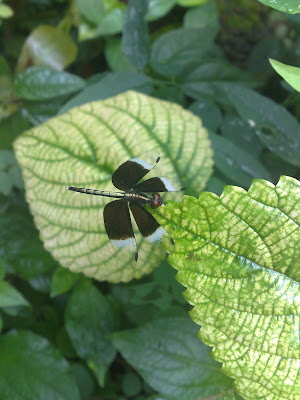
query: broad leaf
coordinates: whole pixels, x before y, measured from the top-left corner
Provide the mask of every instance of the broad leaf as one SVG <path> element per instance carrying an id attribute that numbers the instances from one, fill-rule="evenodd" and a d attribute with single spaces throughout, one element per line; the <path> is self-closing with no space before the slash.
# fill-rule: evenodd
<path id="1" fill-rule="evenodd" d="M 149 58 L 149 35 L 147 27 L 146 16 L 148 5 L 148 0 L 129 0 L 124 19 L 122 41 L 122 48 L 125 55 L 130 62 L 134 66 L 140 71 L 148 62 Z"/>
<path id="2" fill-rule="evenodd" d="M 0 362 L 0 396 L 2 400 L 31 400 L 35 399 L 52 400 L 79 400 L 79 393 L 74 379 L 71 374 L 71 370 L 69 366 L 56 349 L 44 338 L 28 331 L 15 331 L 0 337 L 0 351 L 1 355 Z"/>
<path id="3" fill-rule="evenodd" d="M 1 280 L 0 283 L 0 307 L 4 307 L 23 306 L 28 306 L 28 304 L 27 300 L 23 297 L 21 293 L 17 291 L 14 287 L 7 282 Z"/>
<path id="4" fill-rule="evenodd" d="M 216 131 L 222 122 L 223 117 L 221 112 L 218 106 L 211 101 L 204 98 L 200 99 L 191 104 L 189 108 L 193 113 L 201 118 L 203 126 L 213 131 Z"/>
<path id="5" fill-rule="evenodd" d="M 115 325 L 115 319 L 113 307 L 109 301 L 94 287 L 90 281 L 84 280 L 76 287 L 71 296 L 68 303 L 66 313 L 66 328 L 70 337 L 75 350 L 81 358 L 85 359 L 88 365 L 94 372 L 100 385 L 104 386 L 105 375 L 108 368 L 115 356 L 116 351 L 106 337 L 112 333 Z"/>
<path id="6" fill-rule="evenodd" d="M 115 38 L 110 38 L 106 40 L 105 47 L 105 56 L 111 70 L 115 72 L 119 71 L 128 72 L 128 71 L 132 72 L 136 71 L 136 69 L 128 60 L 123 53 L 121 43 L 121 38 L 117 38 L 113 37 Z"/>
<path id="7" fill-rule="evenodd" d="M 175 243 L 175 250 L 169 257 L 169 261 L 174 268 L 178 270 L 177 278 L 187 289 L 185 296 L 188 302 L 194 306 L 191 316 L 197 324 L 202 326 L 199 335 L 202 341 L 213 348 L 212 356 L 223 364 L 222 370 L 229 376 L 235 379 L 235 388 L 246 399 L 257 399 L 257 393 L 263 399 L 284 400 L 298 399 L 300 391 L 299 350 L 299 290 L 300 270 L 298 264 L 300 255 L 299 236 L 300 211 L 299 206 L 300 184 L 297 180 L 289 177 L 282 177 L 276 186 L 264 180 L 255 180 L 248 191 L 235 187 L 226 186 L 220 198 L 211 193 L 203 192 L 198 199 L 186 195 L 181 205 L 171 202 L 153 212 L 157 220 L 171 233 Z"/>
<path id="8" fill-rule="evenodd" d="M 92 23 L 96 24 L 100 23 L 103 17 L 105 8 L 103 2 L 103 0 L 75 0 L 75 4 L 76 4 L 80 12 L 86 19 Z"/>
<path id="9" fill-rule="evenodd" d="M 295 89 L 299 92 L 300 92 L 300 68 L 295 67 L 284 64 L 275 60 L 270 59 L 271 64 L 278 74 L 282 76 L 285 80 L 287 82 Z"/>
<path id="10" fill-rule="evenodd" d="M 59 71 L 47 68 L 37 67 L 31 67 L 20 73 L 15 80 L 15 89 L 14 87 L 15 96 L 28 100 L 44 100 L 73 93 L 82 89 L 85 85 L 84 80 L 77 76 L 63 71 Z"/>
<path id="11" fill-rule="evenodd" d="M 147 16 L 147 21 L 152 21 L 162 17 L 166 14 L 173 8 L 176 3 L 176 0 L 149 0 Z"/>
<path id="12" fill-rule="evenodd" d="M 183 29 L 183 28 L 168 32 L 160 36 L 154 43 L 152 47 L 151 58 L 151 65 L 155 71 L 168 77 L 174 77 L 182 73 L 188 66 L 197 62 L 204 56 L 212 45 L 214 36 L 214 32 L 206 29 Z"/>
<path id="13" fill-rule="evenodd" d="M 223 388 L 231 385 L 230 380 L 223 375 L 218 365 L 209 355 L 210 350 L 199 341 L 196 336 L 197 328 L 190 319 L 177 310 L 172 314 L 169 309 L 169 316 L 163 316 L 135 329 L 116 333 L 111 336 L 113 344 L 127 361 L 136 369 L 150 386 L 164 396 L 173 400 L 194 400 L 218 394 Z"/>
<path id="14" fill-rule="evenodd" d="M 61 115 L 73 107 L 85 104 L 86 103 L 97 100 L 103 100 L 129 90 L 135 90 L 144 93 L 150 94 L 152 89 L 152 80 L 148 76 L 131 72 L 117 72 L 108 74 L 102 79 L 96 83 L 88 85 L 83 91 L 68 101 L 60 111 Z"/>
<path id="15" fill-rule="evenodd" d="M 250 89 L 238 85 L 230 84 L 220 84 L 218 85 L 227 95 L 228 99 L 235 107 L 240 116 L 251 126 L 262 143 L 268 147 L 273 152 L 288 162 L 294 165 L 300 166 L 300 160 L 299 156 L 300 150 L 300 125 L 296 118 L 292 115 L 283 107 L 273 101 Z"/>
<path id="16" fill-rule="evenodd" d="M 51 286 L 51 294 L 50 292 L 51 297 L 55 297 L 56 296 L 64 293 L 71 289 L 74 285 L 78 279 L 78 274 L 73 273 L 70 271 L 64 268 L 58 267 L 55 271 L 52 277 Z"/>
<path id="17" fill-rule="evenodd" d="M 298 13 L 300 13 L 300 9 L 299 0 L 259 0 L 261 3 L 280 11 L 293 14 Z"/>
<path id="18" fill-rule="evenodd" d="M 189 29 L 198 28 L 202 28 L 207 29 L 217 34 L 219 28 L 218 13 L 217 8 L 213 1 L 208 1 L 199 7 L 193 8 L 187 11 L 184 17 L 184 27 Z"/>
<path id="19" fill-rule="evenodd" d="M 43 66 L 58 70 L 62 70 L 75 60 L 77 53 L 77 49 L 71 37 L 58 28 L 47 25 L 41 25 L 33 31 L 31 33 L 26 40 L 22 49 L 17 66 L 17 73 L 25 69 L 29 66 Z"/>
<path id="20" fill-rule="evenodd" d="M 111 175 L 121 163 L 148 150 L 157 149 L 161 155 L 161 160 L 153 175 L 173 177 L 185 185 L 191 193 L 198 192 L 203 187 L 211 172 L 212 164 L 212 153 L 206 132 L 202 127 L 198 118 L 178 105 L 162 101 L 134 92 L 129 92 L 104 101 L 91 103 L 71 110 L 64 115 L 51 119 L 44 124 L 21 135 L 15 143 L 16 156 L 22 168 L 27 198 L 45 246 L 60 263 L 73 271 L 82 272 L 99 280 L 120 281 L 128 281 L 152 270 L 165 255 L 158 244 L 154 246 L 137 236 L 140 249 L 139 261 L 134 268 L 122 266 L 107 238 L 102 219 L 102 212 L 107 200 L 99 196 L 89 196 L 65 191 L 64 186 L 74 186 L 112 190 Z"/>

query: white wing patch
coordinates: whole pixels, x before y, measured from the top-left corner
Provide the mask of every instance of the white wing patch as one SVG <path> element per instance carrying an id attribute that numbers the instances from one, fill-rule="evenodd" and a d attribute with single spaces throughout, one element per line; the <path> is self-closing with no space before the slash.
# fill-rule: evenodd
<path id="1" fill-rule="evenodd" d="M 139 164 L 144 168 L 148 170 L 151 170 L 153 167 L 154 166 L 141 159 L 137 158 L 134 158 L 130 160 L 133 162 L 135 162 Z"/>
<path id="2" fill-rule="evenodd" d="M 164 177 L 160 177 L 161 180 L 164 184 L 167 190 L 173 192 L 173 191 L 177 191 L 176 187 L 175 189 L 174 187 L 168 179 Z"/>
<path id="3" fill-rule="evenodd" d="M 161 239 L 166 233 L 165 229 L 161 227 L 160 227 L 151 235 L 146 237 L 146 239 L 150 242 L 155 242 L 161 240 Z"/>
<path id="4" fill-rule="evenodd" d="M 128 239 L 120 240 L 111 240 L 111 243 L 118 248 L 122 248 L 129 247 L 133 246 L 136 247 L 136 243 L 134 238 L 126 238 Z"/>

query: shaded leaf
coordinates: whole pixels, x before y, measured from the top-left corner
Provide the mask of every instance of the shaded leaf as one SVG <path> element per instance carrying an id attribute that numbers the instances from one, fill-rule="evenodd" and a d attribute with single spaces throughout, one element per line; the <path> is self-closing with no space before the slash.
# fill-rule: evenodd
<path id="1" fill-rule="evenodd" d="M 190 29 L 195 29 L 199 28 L 211 30 L 216 35 L 219 29 L 218 12 L 217 8 L 213 1 L 209 0 L 200 6 L 192 8 L 187 11 L 184 16 L 184 27 Z"/>
<path id="2" fill-rule="evenodd" d="M 125 56 L 122 51 L 121 40 L 120 38 L 110 38 L 106 40 L 105 49 L 105 56 L 111 70 L 114 71 L 127 72 L 127 71 L 131 72 L 135 72 L 136 68 L 129 62 Z"/>
<path id="3" fill-rule="evenodd" d="M 168 398 L 176 399 L 195 400 L 219 393 L 221 388 L 230 385 L 230 380 L 223 375 L 218 365 L 209 355 L 210 350 L 199 341 L 196 336 L 197 328 L 191 320 L 181 312 L 169 310 L 168 316 L 162 316 L 136 329 L 114 333 L 111 337 L 114 345 L 122 355 L 152 388 Z"/>
<path id="4" fill-rule="evenodd" d="M 42 100 L 49 99 L 63 95 L 67 95 L 80 90 L 85 86 L 84 80 L 77 76 L 63 71 L 59 71 L 51 69 L 39 67 L 31 67 L 20 73 L 16 78 L 14 91 L 16 96 L 28 100 Z"/>
<path id="5" fill-rule="evenodd" d="M 6 307 L 23 306 L 27 306 L 29 305 L 27 301 L 20 292 L 15 289 L 12 285 L 5 281 L 0 281 L 0 307 Z"/>
<path id="6" fill-rule="evenodd" d="M 221 112 L 218 106 L 211 101 L 204 98 L 200 99 L 191 104 L 189 108 L 193 113 L 201 118 L 203 126 L 213 131 L 216 131 L 222 122 L 223 117 Z"/>
<path id="7" fill-rule="evenodd" d="M 273 152 L 288 162 L 294 165 L 300 166 L 300 160 L 299 156 L 300 148 L 300 124 L 285 108 L 279 105 L 272 100 L 261 95 L 250 89 L 238 85 L 230 84 L 217 85 L 225 92 L 229 100 L 235 107 L 240 116 L 251 126 L 262 143 L 266 146 Z"/>
<path id="8" fill-rule="evenodd" d="M 89 21 L 97 25 L 102 20 L 104 13 L 105 8 L 104 7 L 103 0 L 75 0 L 75 4 L 76 4 L 81 14 Z"/>
<path id="9" fill-rule="evenodd" d="M 299 68 L 284 64 L 275 60 L 270 59 L 271 64 L 278 74 L 282 76 L 285 80 L 287 82 L 295 89 L 299 92 L 300 92 L 300 68 Z"/>
<path id="10" fill-rule="evenodd" d="M 123 52 L 132 65 L 139 70 L 143 68 L 148 62 L 149 58 L 149 36 L 146 19 L 146 15 L 148 7 L 148 0 L 129 0 L 125 14 L 123 26 L 122 45 Z"/>
<path id="11" fill-rule="evenodd" d="M 206 29 L 185 29 L 181 29 L 173 30 L 163 34 L 153 43 L 151 54 L 151 67 L 157 72 L 168 77 L 174 77 L 180 75 L 189 66 L 199 61 L 213 44 L 214 32 Z"/>
<path id="12" fill-rule="evenodd" d="M 102 219 L 102 212 L 107 199 L 97 196 L 90 196 L 65 191 L 63 186 L 74 186 L 113 190 L 111 179 L 112 174 L 121 163 L 148 150 L 157 149 L 163 158 L 152 175 L 168 176 L 184 183 L 191 193 L 198 191 L 203 187 L 211 172 L 212 166 L 212 153 L 206 131 L 202 128 L 200 120 L 191 113 L 178 105 L 162 101 L 134 92 L 128 92 L 104 101 L 91 103 L 50 120 L 43 125 L 26 132 L 15 142 L 16 157 L 22 168 L 27 198 L 45 246 L 61 264 L 75 272 L 81 272 L 100 280 L 108 280 L 113 282 L 126 281 L 140 277 L 154 268 L 164 256 L 159 244 L 153 245 L 143 240 L 138 234 L 139 260 L 136 266 L 120 266 L 120 262 L 107 238 Z"/>
<path id="13" fill-rule="evenodd" d="M 176 3 L 176 0 L 149 0 L 147 16 L 147 21 L 152 21 L 164 16 L 165 15 L 173 8 Z"/>
<path id="14" fill-rule="evenodd" d="M 29 35 L 24 44 L 17 65 L 17 73 L 32 65 L 48 67 L 54 69 L 61 70 L 71 64 L 75 59 L 77 54 L 77 50 L 76 46 L 72 40 L 71 37 L 58 28 L 48 25 L 40 25 Z"/>
<path id="15" fill-rule="evenodd" d="M 97 100 L 103 100 L 129 90 L 135 90 L 144 93 L 150 94 L 152 89 L 152 80 L 145 75 L 129 72 L 108 73 L 105 77 L 95 84 L 91 84 L 85 88 L 82 92 L 68 101 L 60 111 L 61 114 L 76 106 L 82 105 L 89 102 Z"/>
<path id="16" fill-rule="evenodd" d="M 45 339 L 28 331 L 15 331 L 0 337 L 0 351 L 1 355 L 0 364 L 0 374 L 2 379 L 0 381 L 0 397 L 4 400 L 31 400 L 35 399 L 52 400 L 79 400 L 79 393 L 74 379 L 71 374 L 71 371 L 67 363 L 61 356 L 57 350 Z"/>
<path id="17" fill-rule="evenodd" d="M 300 8 L 299 1 L 297 0 L 259 0 L 261 3 L 280 11 L 293 14 L 298 13 L 300 13 Z"/>
<path id="18" fill-rule="evenodd" d="M 78 274 L 73 273 L 70 271 L 64 268 L 58 267 L 55 271 L 52 277 L 51 285 L 51 289 L 50 296 L 53 297 L 64 293 L 71 289 L 74 285 L 78 279 Z"/>
<path id="19" fill-rule="evenodd" d="M 160 223 L 171 233 L 175 243 L 175 250 L 168 259 L 172 266 L 178 270 L 177 278 L 187 289 L 185 296 L 188 302 L 194 306 L 191 316 L 197 324 L 202 326 L 199 335 L 202 341 L 213 348 L 212 355 L 216 360 L 223 362 L 222 371 L 235 380 L 235 388 L 239 394 L 248 399 L 257 398 L 257 392 L 263 398 L 282 400 L 298 399 L 300 387 L 299 370 L 299 290 L 300 270 L 298 266 L 300 249 L 299 231 L 300 213 L 299 204 L 300 184 L 297 180 L 289 177 L 282 177 L 276 186 L 266 181 L 254 180 L 248 192 L 238 187 L 226 186 L 220 198 L 211 193 L 204 192 L 200 194 L 199 199 L 185 196 L 181 205 L 173 202 L 152 212 Z"/>
<path id="20" fill-rule="evenodd" d="M 107 336 L 112 333 L 115 325 L 115 317 L 113 308 L 107 299 L 92 285 L 90 281 L 84 280 L 75 288 L 68 302 L 66 313 L 66 328 L 76 352 L 81 358 L 85 359 L 89 367 L 95 374 L 100 385 L 104 387 L 105 376 L 106 372 L 115 356 L 116 352 L 111 343 L 107 340 Z"/>

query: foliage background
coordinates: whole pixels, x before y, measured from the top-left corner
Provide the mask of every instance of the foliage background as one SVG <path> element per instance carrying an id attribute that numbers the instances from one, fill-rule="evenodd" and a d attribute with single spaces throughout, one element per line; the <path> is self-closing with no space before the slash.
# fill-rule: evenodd
<path id="1" fill-rule="evenodd" d="M 0 4 L 1 25 L 0 88 L 0 265 L 1 269 L 0 302 L 2 314 L 2 326 L 0 371 L 0 394 L 3 399 L 39 399 L 40 393 L 44 393 L 43 399 L 161 399 L 240 398 L 232 389 L 233 382 L 220 372 L 220 365 L 209 356 L 209 349 L 196 338 L 197 327 L 186 316 L 187 306 L 182 296 L 182 286 L 174 279 L 175 271 L 164 261 L 142 279 L 125 284 L 92 281 L 81 274 L 74 274 L 60 266 L 44 248 L 25 200 L 22 177 L 13 152 L 13 142 L 22 132 L 72 108 L 90 101 L 106 99 L 128 90 L 134 90 L 176 103 L 201 117 L 214 149 L 214 169 L 204 189 L 220 195 L 225 185 L 232 184 L 248 189 L 253 178 L 264 178 L 276 184 L 281 174 L 299 178 L 299 129 L 300 103 L 298 93 L 275 72 L 268 61 L 268 57 L 296 67 L 300 64 L 300 14 L 284 14 L 251 0 L 236 1 L 152 0 L 147 7 L 144 1 L 116 1 L 17 0 Z M 260 121 L 260 126 L 253 126 L 251 120 Z M 128 13 L 129 5 L 137 12 Z"/>

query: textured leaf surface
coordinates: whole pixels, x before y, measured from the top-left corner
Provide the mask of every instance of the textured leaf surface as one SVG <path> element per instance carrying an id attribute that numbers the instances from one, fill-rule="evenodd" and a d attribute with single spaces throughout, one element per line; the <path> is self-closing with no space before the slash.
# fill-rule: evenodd
<path id="1" fill-rule="evenodd" d="M 293 88 L 300 92 L 300 68 L 284 64 L 275 60 L 270 59 L 271 64 L 278 74 L 282 76 Z M 300 13 L 300 8 L 299 11 Z"/>
<path id="2" fill-rule="evenodd" d="M 300 13 L 300 7 L 299 0 L 259 0 L 261 3 L 278 10 L 283 12 L 292 13 L 290 14 Z"/>
<path id="3" fill-rule="evenodd" d="M 63 95 L 71 94 L 83 88 L 85 84 L 84 80 L 77 76 L 63 71 L 52 70 L 47 68 L 35 67 L 31 67 L 18 75 L 15 84 L 15 95 L 23 99 L 32 100 L 44 100 Z"/>
<path id="4" fill-rule="evenodd" d="M 150 386 L 167 398 L 177 400 L 195 400 L 220 393 L 222 387 L 230 386 L 231 382 L 221 371 L 218 364 L 209 355 L 210 350 L 199 341 L 196 336 L 197 328 L 188 317 L 179 315 L 177 311 L 172 315 L 164 316 L 136 329 L 112 334 L 113 343 L 123 356 L 142 376 Z"/>
<path id="5" fill-rule="evenodd" d="M 189 188 L 190 193 L 198 192 L 204 185 L 211 172 L 212 164 L 212 153 L 206 132 L 202 127 L 199 118 L 177 105 L 159 100 L 134 92 L 128 92 L 102 102 L 91 103 L 71 110 L 67 113 L 48 121 L 44 124 L 24 133 L 15 143 L 16 156 L 22 168 L 27 198 L 37 226 L 45 246 L 63 266 L 100 280 L 125 281 L 139 277 L 153 269 L 164 256 L 159 245 L 154 246 L 138 237 L 138 245 L 142 245 L 137 265 L 132 268 L 121 267 L 120 263 L 107 239 L 102 218 L 102 212 L 107 199 L 68 192 L 63 189 L 65 185 L 112 190 L 111 175 L 120 164 L 128 159 L 155 148 L 160 152 L 161 160 L 153 175 L 175 178 Z"/>
<path id="6" fill-rule="evenodd" d="M 198 199 L 185 195 L 181 206 L 173 201 L 155 211 L 156 219 L 171 233 L 175 243 L 175 251 L 169 257 L 170 264 L 178 270 L 177 278 L 187 289 L 185 296 L 188 302 L 194 306 L 191 315 L 195 322 L 202 326 L 199 335 L 202 341 L 213 348 L 212 356 L 223 364 L 223 371 L 229 376 L 236 379 L 235 384 L 237 390 L 245 399 L 260 399 L 281 400 L 299 400 L 300 392 L 299 291 L 300 270 L 299 261 L 300 184 L 297 180 L 289 177 L 282 177 L 276 186 L 264 180 L 255 180 L 248 192 L 240 188 L 227 186 L 219 199 L 215 194 L 203 192 Z"/>
<path id="7" fill-rule="evenodd" d="M 0 337 L 0 350 L 1 354 L 0 365 L 0 396 L 2 400 L 31 400 L 35 399 L 52 400 L 79 400 L 79 393 L 74 379 L 71 374 L 71 370 L 66 362 L 55 348 L 45 339 L 28 331 L 15 331 Z"/>
<path id="8" fill-rule="evenodd" d="M 112 333 L 115 322 L 114 319 L 114 311 L 108 300 L 92 285 L 90 281 L 87 280 L 82 282 L 76 287 L 71 296 L 68 303 L 66 313 L 66 328 L 71 339 L 73 345 L 79 356 L 87 361 L 88 366 L 93 370 L 101 386 L 103 386 L 106 371 L 115 356 L 116 352 L 114 348 L 106 337 Z"/>

